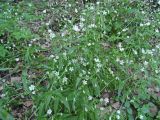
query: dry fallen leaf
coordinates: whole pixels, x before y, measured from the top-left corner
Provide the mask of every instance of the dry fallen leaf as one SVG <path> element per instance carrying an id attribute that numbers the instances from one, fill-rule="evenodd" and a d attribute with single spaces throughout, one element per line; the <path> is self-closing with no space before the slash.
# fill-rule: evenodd
<path id="1" fill-rule="evenodd" d="M 4 90 L 3 89 L 3 86 L 0 86 L 0 91 Z"/>
<path id="2" fill-rule="evenodd" d="M 108 49 L 112 46 L 108 43 L 101 43 L 101 45 L 102 45 L 104 49 Z"/>
<path id="3" fill-rule="evenodd" d="M 151 107 L 150 110 L 150 114 L 152 117 L 156 116 L 156 115 L 158 111 L 157 105 L 156 107 L 155 105 Z"/>
<path id="4" fill-rule="evenodd" d="M 22 104 L 24 104 L 24 106 L 29 107 L 33 105 L 33 102 L 29 100 L 30 101 L 26 101 Z"/>
<path id="5" fill-rule="evenodd" d="M 16 82 L 20 82 L 21 81 L 21 77 L 11 77 L 11 83 Z"/>
<path id="6" fill-rule="evenodd" d="M 104 99 L 106 98 L 109 98 L 109 92 L 104 92 L 103 91 L 102 96 Z"/>
<path id="7" fill-rule="evenodd" d="M 157 97 L 160 97 L 160 92 L 158 92 L 157 95 Z"/>
<path id="8" fill-rule="evenodd" d="M 120 103 L 118 102 L 116 102 L 112 104 L 112 107 L 115 109 L 119 109 L 120 107 Z"/>

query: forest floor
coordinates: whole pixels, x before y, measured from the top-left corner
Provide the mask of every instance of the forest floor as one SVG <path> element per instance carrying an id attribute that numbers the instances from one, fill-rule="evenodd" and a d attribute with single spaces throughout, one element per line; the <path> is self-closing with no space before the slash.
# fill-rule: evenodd
<path id="1" fill-rule="evenodd" d="M 160 3 L 151 3 L 139 1 L 122 0 L 118 1 L 104 1 L 92 3 L 90 2 L 83 3 L 81 2 L 65 1 L 58 2 L 54 1 L 24 1 L 15 2 L 0 2 L 0 119 L 5 120 L 10 120 L 14 119 L 21 120 L 32 120 L 36 119 L 41 120 L 113 120 L 160 120 L 160 31 L 160 7 Z"/>

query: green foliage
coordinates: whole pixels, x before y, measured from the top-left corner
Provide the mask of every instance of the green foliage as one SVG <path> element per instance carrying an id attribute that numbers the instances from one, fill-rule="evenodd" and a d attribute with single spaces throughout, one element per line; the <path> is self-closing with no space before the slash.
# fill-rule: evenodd
<path id="1" fill-rule="evenodd" d="M 0 57 L 4 58 L 6 56 L 7 50 L 2 46 L 0 46 L 0 52 L 1 50 Z"/>
<path id="2" fill-rule="evenodd" d="M 6 119 L 9 113 L 13 113 L 14 108 L 24 104 L 29 100 L 33 102 L 29 107 L 33 108 L 22 114 L 24 118 L 48 119 L 63 120 L 74 120 L 123 119 L 127 119 L 131 120 L 136 119 L 151 119 L 158 118 L 159 114 L 155 106 L 160 103 L 158 95 L 160 86 L 159 77 L 160 72 L 159 67 L 159 52 L 160 48 L 158 27 L 160 14 L 156 13 L 149 14 L 149 7 L 145 2 L 137 1 L 132 2 L 128 0 L 122 0 L 120 1 L 103 1 L 95 3 L 88 3 L 84 5 L 72 2 L 64 2 L 57 4 L 44 1 L 39 3 L 30 2 L 28 3 L 24 1 L 17 4 L 8 4 L 4 3 L 1 5 L 2 9 L 0 15 L 0 39 L 2 39 L 0 47 L 0 58 L 3 71 L 9 70 L 13 68 L 13 71 L 9 71 L 10 77 L 18 76 L 22 79 L 15 83 L 5 81 L 2 83 L 4 87 L 2 91 L 3 95 L 0 101 L 3 110 L 0 113 L 2 119 Z M 150 108 L 154 106 L 156 114 L 150 114 Z M 103 95 L 107 91 L 110 96 L 103 100 Z M 113 105 L 117 100 L 120 105 Z M 108 99 L 108 102 L 103 105 L 106 99 Z M 150 89 L 155 92 L 150 93 Z M 120 112 L 115 112 L 119 110 Z"/>

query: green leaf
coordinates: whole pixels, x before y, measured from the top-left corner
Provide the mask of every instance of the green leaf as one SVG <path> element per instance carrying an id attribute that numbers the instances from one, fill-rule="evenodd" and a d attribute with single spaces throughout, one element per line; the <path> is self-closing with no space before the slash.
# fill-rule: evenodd
<path id="1" fill-rule="evenodd" d="M 127 112 L 130 114 L 132 114 L 132 109 L 131 108 L 127 108 Z"/>
<path id="2" fill-rule="evenodd" d="M 130 104 L 129 101 L 126 101 L 125 103 L 125 107 L 128 108 L 130 108 Z"/>
<path id="3" fill-rule="evenodd" d="M 39 107 L 38 108 L 38 113 L 39 115 L 37 116 L 42 117 L 42 115 L 44 111 L 44 105 L 45 107 L 44 103 L 40 103 Z"/>
<path id="4" fill-rule="evenodd" d="M 80 78 L 77 78 L 76 83 L 76 88 L 77 88 L 81 80 Z"/>
<path id="5" fill-rule="evenodd" d="M 68 101 L 65 100 L 67 99 L 62 99 L 61 101 L 68 110 L 70 113 L 70 107 Z"/>
<path id="6" fill-rule="evenodd" d="M 7 51 L 1 44 L 0 46 L 0 57 L 4 58 L 6 55 Z"/>
<path id="7" fill-rule="evenodd" d="M 8 112 L 1 108 L 0 109 L 0 119 L 3 120 L 14 120 L 14 119 Z"/>
<path id="8" fill-rule="evenodd" d="M 57 113 L 58 108 L 60 100 L 59 102 L 59 100 L 55 100 L 54 103 L 54 112 Z"/>
<path id="9" fill-rule="evenodd" d="M 22 71 L 22 80 L 23 86 L 25 91 L 28 91 L 28 83 L 27 74 L 27 70 L 26 69 Z"/>

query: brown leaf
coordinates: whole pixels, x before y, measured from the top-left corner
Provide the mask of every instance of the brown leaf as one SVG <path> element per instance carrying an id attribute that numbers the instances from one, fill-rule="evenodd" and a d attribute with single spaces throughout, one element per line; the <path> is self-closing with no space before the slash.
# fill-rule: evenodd
<path id="1" fill-rule="evenodd" d="M 118 102 L 116 102 L 112 104 L 112 107 L 115 109 L 119 109 L 120 107 L 120 103 Z"/>
<path id="2" fill-rule="evenodd" d="M 150 114 L 152 117 L 156 116 L 156 115 L 158 111 L 157 105 L 156 107 L 155 105 L 151 107 L 150 110 Z"/>
<path id="3" fill-rule="evenodd" d="M 109 98 L 110 94 L 109 96 L 109 92 L 104 92 L 103 91 L 102 96 L 104 99 L 106 98 Z"/>
<path id="4" fill-rule="evenodd" d="M 21 81 L 21 77 L 11 77 L 11 83 L 16 82 L 20 82 Z"/>
<path id="5" fill-rule="evenodd" d="M 0 86 L 0 91 L 4 90 L 3 89 L 3 86 Z"/>
<path id="6" fill-rule="evenodd" d="M 31 101 L 26 101 L 22 104 L 24 104 L 24 106 L 29 107 L 33 105 L 33 102 Z"/>
<path id="7" fill-rule="evenodd" d="M 134 73 L 133 72 L 133 71 L 130 67 L 128 70 L 129 75 L 130 74 Z"/>
<path id="8" fill-rule="evenodd" d="M 157 96 L 160 97 L 160 92 L 159 93 L 158 91 Z"/>
<path id="9" fill-rule="evenodd" d="M 102 45 L 104 49 L 109 49 L 111 47 L 109 43 L 101 43 L 101 45 Z"/>

